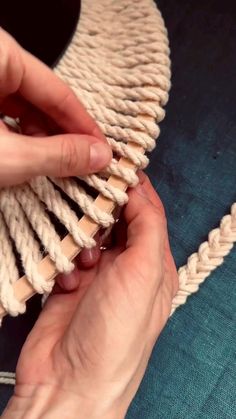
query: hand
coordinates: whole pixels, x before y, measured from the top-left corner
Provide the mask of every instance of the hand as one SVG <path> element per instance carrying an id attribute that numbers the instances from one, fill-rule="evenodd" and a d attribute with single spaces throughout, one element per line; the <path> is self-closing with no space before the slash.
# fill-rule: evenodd
<path id="1" fill-rule="evenodd" d="M 23 182 L 36 175 L 46 175 L 60 177 L 82 175 L 97 171 L 105 167 L 111 159 L 111 151 L 98 127 L 68 86 L 61 81 L 53 72 L 42 63 L 19 46 L 7 33 L 0 29 L 0 113 L 15 118 L 19 118 L 21 134 L 17 134 L 10 131 L 4 122 L 0 119 L 0 154 L 1 158 L 0 173 L 0 187 Z"/>
<path id="2" fill-rule="evenodd" d="M 77 291 L 52 295 L 48 300 L 38 320 L 28 338 L 22 350 L 17 369 L 17 383 L 14 396 L 3 418 L 19 418 L 28 417 L 25 413 L 31 413 L 30 418 L 52 418 L 61 417 L 61 412 L 65 412 L 63 418 L 78 419 L 123 418 L 131 401 L 135 394 L 143 376 L 155 342 L 167 320 L 170 312 L 172 299 L 177 291 L 177 273 L 169 247 L 166 223 L 163 207 L 147 177 L 142 175 L 141 184 L 129 193 L 129 201 L 123 215 L 123 221 L 117 225 L 116 246 L 103 252 L 97 265 L 87 270 L 79 268 L 73 274 L 77 279 Z M 60 278 L 60 282 L 68 280 L 65 276 Z"/>

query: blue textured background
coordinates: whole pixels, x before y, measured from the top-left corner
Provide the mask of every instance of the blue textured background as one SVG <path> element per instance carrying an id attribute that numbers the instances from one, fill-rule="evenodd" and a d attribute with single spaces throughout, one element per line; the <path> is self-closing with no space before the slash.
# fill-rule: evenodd
<path id="1" fill-rule="evenodd" d="M 196 251 L 200 243 L 206 239 L 208 231 L 218 226 L 219 220 L 229 212 L 231 203 L 236 201 L 236 9 L 233 2 L 205 1 L 177 1 L 165 0 L 157 2 L 166 21 L 170 39 L 173 78 L 166 118 L 161 125 L 161 133 L 156 150 L 151 157 L 151 164 L 148 170 L 152 180 L 165 205 L 168 219 L 171 245 L 177 265 L 181 266 L 192 252 Z M 190 298 L 185 306 L 179 309 L 168 323 L 156 345 L 141 387 L 127 415 L 127 419 L 196 419 L 236 419 L 236 248 L 223 264 L 204 284 L 198 293 Z"/>
<path id="2" fill-rule="evenodd" d="M 236 200 L 236 11 L 234 2 L 209 0 L 162 0 L 158 2 L 169 30 L 172 64 L 172 88 L 165 121 L 161 124 L 161 133 L 157 148 L 151 157 L 151 163 L 148 172 L 166 207 L 172 249 L 178 266 L 184 264 L 188 256 L 198 248 L 199 244 L 207 238 L 207 232 L 218 225 L 220 218 L 229 212 L 231 203 Z M 139 391 L 128 412 L 127 419 L 236 419 L 236 250 L 234 249 L 224 264 L 206 281 L 197 294 L 191 297 L 186 305 L 179 309 L 168 323 L 156 345 L 145 376 Z M 37 313 L 38 298 L 30 302 L 30 310 L 26 315 L 16 319 L 8 318 L 0 332 L 0 369 L 14 370 L 19 351 Z M 12 390 L 0 386 L 0 411 L 4 406 Z"/>

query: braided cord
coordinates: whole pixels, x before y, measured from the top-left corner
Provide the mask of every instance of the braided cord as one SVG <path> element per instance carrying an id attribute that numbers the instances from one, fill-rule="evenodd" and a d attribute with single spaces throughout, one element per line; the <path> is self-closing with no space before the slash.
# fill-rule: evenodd
<path id="1" fill-rule="evenodd" d="M 198 291 L 200 286 L 211 273 L 213 271 L 224 262 L 224 258 L 230 253 L 236 240 L 236 203 L 234 203 L 231 208 L 231 213 L 223 217 L 219 227 L 211 231 L 208 236 L 208 240 L 200 245 L 197 253 L 193 253 L 188 259 L 186 265 L 182 266 L 178 271 L 179 277 L 179 290 L 172 303 L 171 315 L 175 312 L 176 308 L 186 303 L 187 298 L 192 294 Z"/>

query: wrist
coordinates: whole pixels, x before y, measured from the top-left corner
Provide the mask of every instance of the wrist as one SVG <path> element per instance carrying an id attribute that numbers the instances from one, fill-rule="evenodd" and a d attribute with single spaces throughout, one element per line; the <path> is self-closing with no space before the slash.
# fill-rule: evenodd
<path id="1" fill-rule="evenodd" d="M 14 395 L 10 400 L 7 407 L 2 415 L 2 419 L 55 419 L 55 417 L 61 417 L 63 411 L 63 419 L 84 419 L 89 417 L 91 419 L 123 419 L 127 410 L 121 407 L 121 403 L 111 401 L 104 396 L 103 400 L 89 397 L 85 399 L 78 395 L 73 394 L 63 390 L 53 388 L 49 385 L 37 386 L 38 387 L 26 386 L 16 386 Z"/>

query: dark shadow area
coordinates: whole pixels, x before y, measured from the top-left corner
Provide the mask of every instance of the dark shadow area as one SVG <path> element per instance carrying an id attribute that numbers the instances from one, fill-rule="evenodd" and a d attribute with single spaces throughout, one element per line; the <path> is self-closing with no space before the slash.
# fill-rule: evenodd
<path id="1" fill-rule="evenodd" d="M 78 21 L 80 10 L 80 0 L 8 0 L 6 1 L 1 1 L 0 20 L 0 25 L 15 37 L 22 46 L 50 66 L 54 66 L 67 46 L 72 36 Z"/>

